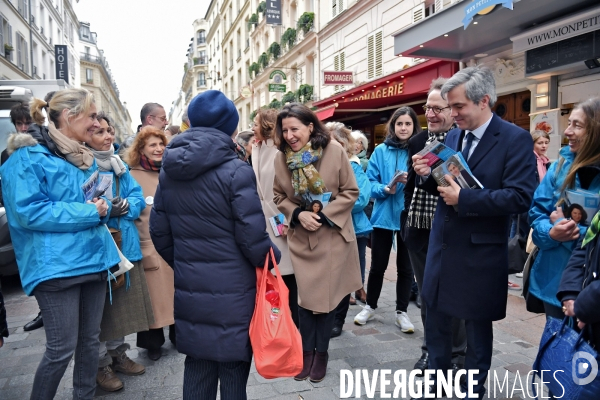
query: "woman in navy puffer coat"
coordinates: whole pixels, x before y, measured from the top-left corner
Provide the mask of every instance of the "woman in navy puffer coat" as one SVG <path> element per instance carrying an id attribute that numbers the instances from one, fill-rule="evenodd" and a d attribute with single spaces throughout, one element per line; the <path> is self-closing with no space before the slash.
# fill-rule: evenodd
<path id="1" fill-rule="evenodd" d="M 175 321 L 178 350 L 186 355 L 184 378 L 184 398 L 216 398 L 217 380 L 221 380 L 221 399 L 246 399 L 245 388 L 250 368 L 252 353 L 249 337 L 249 325 L 254 311 L 256 291 L 256 267 L 262 267 L 269 250 L 273 246 L 278 262 L 280 253 L 269 238 L 261 205 L 256 189 L 256 180 L 251 166 L 238 159 L 231 136 L 235 134 L 239 118 L 234 104 L 219 91 L 206 91 L 193 99 L 187 110 L 192 128 L 173 138 L 164 153 L 158 187 L 150 220 L 150 232 L 157 251 L 174 268 L 175 282 Z"/>

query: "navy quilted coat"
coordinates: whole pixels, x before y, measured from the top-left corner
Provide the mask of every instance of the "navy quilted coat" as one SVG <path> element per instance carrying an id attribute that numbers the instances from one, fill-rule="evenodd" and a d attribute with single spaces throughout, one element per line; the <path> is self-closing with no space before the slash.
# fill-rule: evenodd
<path id="1" fill-rule="evenodd" d="M 175 295 L 174 308 L 178 351 L 194 358 L 222 362 L 251 361 L 252 353 L 248 331 L 254 309 L 256 292 L 256 267 L 262 267 L 270 248 L 274 248 L 279 262 L 279 251 L 270 241 L 256 187 L 256 180 L 252 167 L 236 158 L 234 142 L 227 134 L 211 128 L 191 128 L 171 141 L 164 154 L 160 176 L 150 220 L 150 233 L 157 251 L 174 269 Z"/>

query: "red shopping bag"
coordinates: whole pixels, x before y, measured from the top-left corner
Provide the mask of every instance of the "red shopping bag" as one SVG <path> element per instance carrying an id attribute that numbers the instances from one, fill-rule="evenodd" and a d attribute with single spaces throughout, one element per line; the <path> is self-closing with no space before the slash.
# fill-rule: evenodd
<path id="1" fill-rule="evenodd" d="M 303 365 L 303 356 L 301 336 L 293 321 L 288 302 L 289 292 L 282 278 L 275 260 L 272 248 L 267 256 L 264 267 L 256 269 L 257 275 L 257 291 L 255 309 L 250 325 L 249 333 L 257 372 L 263 377 L 268 379 L 283 377 L 293 377 L 301 372 Z M 277 276 L 276 278 L 268 269 L 269 256 L 271 257 Z M 279 307 L 273 307 L 272 302 L 277 305 L 277 292 Z"/>

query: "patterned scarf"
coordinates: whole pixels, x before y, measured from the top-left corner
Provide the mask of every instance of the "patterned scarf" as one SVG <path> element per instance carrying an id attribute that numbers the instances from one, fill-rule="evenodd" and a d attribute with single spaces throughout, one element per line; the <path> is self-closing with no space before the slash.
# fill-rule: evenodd
<path id="1" fill-rule="evenodd" d="M 144 154 L 140 154 L 140 165 L 143 169 L 151 171 L 160 171 L 162 161 L 154 161 L 147 158 Z"/>
<path id="2" fill-rule="evenodd" d="M 408 226 L 411 227 L 431 230 L 433 218 L 436 208 L 438 197 L 430 194 L 423 190 L 415 186 L 412 200 L 409 208 L 409 212 L 407 222 Z M 447 132 L 438 133 L 428 132 L 428 137 L 426 145 L 437 139 L 440 143 L 444 143 Z M 453 125 L 450 129 L 454 129 Z"/>
<path id="3" fill-rule="evenodd" d="M 285 152 L 288 168 L 292 173 L 292 183 L 296 196 L 303 195 L 309 193 L 318 194 L 322 194 L 326 192 L 326 187 L 319 173 L 316 169 L 313 164 L 321 158 L 323 150 L 320 148 L 313 151 L 310 140 L 304 147 L 297 152 L 293 152 L 291 148 L 287 147 Z"/>
<path id="4" fill-rule="evenodd" d="M 586 232 L 584 239 L 582 243 L 582 248 L 584 247 L 591 241 L 595 238 L 600 230 L 600 212 L 597 212 L 592 220 L 590 225 Z"/>

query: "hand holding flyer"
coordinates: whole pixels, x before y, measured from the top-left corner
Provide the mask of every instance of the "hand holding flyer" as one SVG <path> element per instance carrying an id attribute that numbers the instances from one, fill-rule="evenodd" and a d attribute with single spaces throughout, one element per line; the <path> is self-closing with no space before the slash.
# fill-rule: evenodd
<path id="1" fill-rule="evenodd" d="M 395 184 L 400 183 L 405 184 L 406 182 L 407 176 L 407 172 L 403 171 L 396 171 L 395 173 L 389 182 L 386 186 L 389 190 L 393 188 Z"/>

